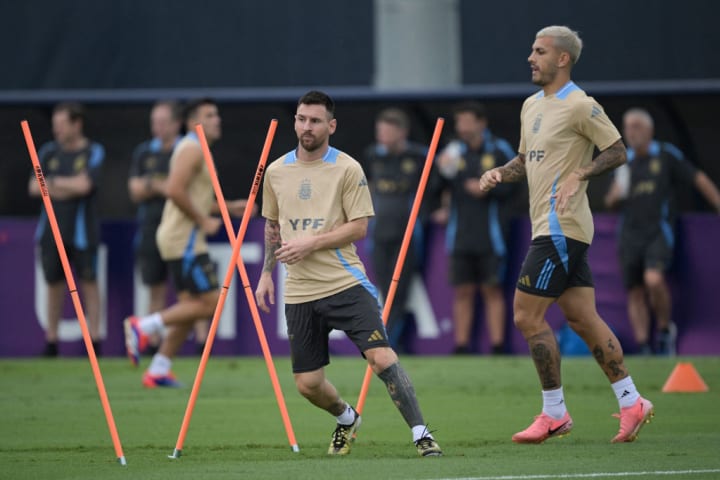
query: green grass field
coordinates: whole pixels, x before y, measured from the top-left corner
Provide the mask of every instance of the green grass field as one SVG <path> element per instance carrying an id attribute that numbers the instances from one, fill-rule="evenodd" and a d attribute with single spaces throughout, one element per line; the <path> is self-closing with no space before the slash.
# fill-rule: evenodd
<path id="1" fill-rule="evenodd" d="M 175 446 L 199 358 L 178 359 L 173 370 L 189 386 L 179 390 L 144 390 L 140 385 L 141 370 L 133 370 L 124 359 L 101 359 L 101 367 L 128 466 L 118 465 L 89 364 L 86 359 L 32 360 L 1 360 L 0 369 L 0 479 L 198 479 L 275 478 L 432 479 L 466 478 L 521 479 L 544 478 L 621 478 L 620 471 L 633 478 L 720 479 L 720 357 L 689 358 L 711 388 L 710 393 L 664 394 L 659 391 L 678 359 L 630 358 L 626 361 L 641 392 L 655 403 L 657 416 L 634 444 L 610 445 L 619 423 L 610 415 L 617 411 L 617 402 L 599 369 L 590 358 L 564 360 L 563 369 L 566 398 L 576 426 L 570 436 L 540 445 L 514 445 L 509 436 L 526 426 L 540 410 L 541 400 L 533 365 L 528 357 L 406 357 L 402 361 L 414 381 L 424 413 L 445 453 L 441 458 L 418 458 L 408 430 L 379 380 L 374 378 L 363 414 L 363 425 L 350 456 L 340 458 L 328 457 L 326 451 L 335 420 L 301 398 L 294 388 L 287 358 L 275 359 L 300 452 L 291 451 L 263 360 L 256 358 L 211 358 L 179 461 L 167 459 Z M 360 358 L 335 358 L 327 374 L 348 401 L 356 402 L 365 368 Z"/>

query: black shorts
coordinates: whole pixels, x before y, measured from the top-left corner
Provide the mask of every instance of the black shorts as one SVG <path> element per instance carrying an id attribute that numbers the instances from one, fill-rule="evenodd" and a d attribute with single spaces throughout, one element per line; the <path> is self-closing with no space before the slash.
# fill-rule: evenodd
<path id="1" fill-rule="evenodd" d="M 168 260 L 167 263 L 176 292 L 181 292 L 185 291 L 196 294 L 211 291 L 218 289 L 217 267 L 216 263 L 212 261 L 207 253 L 188 258 Z"/>
<path id="2" fill-rule="evenodd" d="M 665 271 L 670 267 L 673 257 L 673 247 L 664 234 L 661 233 L 644 241 L 638 239 L 622 237 L 619 243 L 619 253 L 624 287 L 628 289 L 644 284 L 644 271 L 647 269 L 656 269 L 661 271 Z"/>
<path id="3" fill-rule="evenodd" d="M 167 279 L 168 275 L 168 267 L 166 262 L 162 259 L 159 251 L 156 245 L 151 246 L 153 247 L 148 246 L 138 249 L 136 253 L 136 261 L 137 265 L 140 270 L 142 280 L 145 285 L 155 285 L 164 283 Z"/>
<path id="4" fill-rule="evenodd" d="M 566 290 L 573 287 L 593 287 L 593 281 L 587 258 L 587 251 L 590 245 L 564 236 L 539 236 L 532 240 L 526 257 L 523 263 L 516 287 L 523 292 L 539 296 L 557 298 Z"/>
<path id="5" fill-rule="evenodd" d="M 74 268 L 76 277 L 80 280 L 91 282 L 96 280 L 97 274 L 97 247 L 92 247 L 80 250 L 66 244 L 66 252 L 69 262 Z M 41 242 L 40 249 L 40 254 L 42 267 L 45 279 L 48 284 L 53 284 L 64 280 L 65 276 L 61 260 L 54 242 L 49 245 Z"/>
<path id="6" fill-rule="evenodd" d="M 504 281 L 506 266 L 506 262 L 505 258 L 491 253 L 483 254 L 459 253 L 451 254 L 449 278 L 450 276 L 450 283 L 454 286 L 465 284 L 480 284 L 494 286 L 500 285 Z"/>
<path id="7" fill-rule="evenodd" d="M 376 296 L 372 294 L 362 285 L 357 285 L 325 298 L 298 304 L 285 304 L 285 312 L 291 351 L 292 372 L 299 373 L 317 370 L 329 364 L 329 353 L 328 336 L 333 329 L 344 331 L 361 353 L 371 348 L 389 346 L 386 332 L 382 322 L 380 308 Z"/>

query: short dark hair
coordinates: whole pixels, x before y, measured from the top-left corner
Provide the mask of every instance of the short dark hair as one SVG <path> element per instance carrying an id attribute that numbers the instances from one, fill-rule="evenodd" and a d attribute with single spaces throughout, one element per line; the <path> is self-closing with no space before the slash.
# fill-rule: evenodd
<path id="1" fill-rule="evenodd" d="M 398 108 L 388 108 L 381 111 L 378 115 L 376 121 L 390 124 L 405 130 L 409 130 L 410 126 L 410 121 L 408 115 L 402 110 Z"/>
<path id="2" fill-rule="evenodd" d="M 60 112 L 66 112 L 71 122 L 75 123 L 79 120 L 85 122 L 86 117 L 86 113 L 85 109 L 83 105 L 77 102 L 63 102 L 56 105 L 53 110 L 53 114 Z"/>
<path id="3" fill-rule="evenodd" d="M 456 115 L 462 113 L 471 113 L 478 119 L 486 119 L 487 115 L 485 106 L 481 103 L 476 101 L 465 101 L 455 105 L 453 109 L 453 114 Z"/>
<path id="4" fill-rule="evenodd" d="M 153 110 L 157 107 L 164 106 L 168 107 L 170 111 L 172 119 L 177 121 L 182 120 L 183 116 L 183 110 L 178 102 L 174 100 L 160 100 L 155 103 L 152 108 Z"/>
<path id="5" fill-rule="evenodd" d="M 200 107 L 207 105 L 217 106 L 217 103 L 212 99 L 208 97 L 204 97 L 189 101 L 185 106 L 183 118 L 186 123 L 190 118 L 196 114 Z"/>
<path id="6" fill-rule="evenodd" d="M 302 104 L 309 105 L 324 105 L 326 109 L 330 115 L 330 119 L 334 117 L 335 109 L 335 104 L 331 97 L 325 93 L 320 91 L 313 90 L 308 92 L 301 97 L 298 102 L 298 106 Z"/>

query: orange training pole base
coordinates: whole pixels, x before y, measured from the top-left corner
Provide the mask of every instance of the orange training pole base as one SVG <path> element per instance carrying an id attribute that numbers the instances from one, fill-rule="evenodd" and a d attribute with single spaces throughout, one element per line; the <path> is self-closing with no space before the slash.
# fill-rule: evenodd
<path id="1" fill-rule="evenodd" d="M 119 438 L 95 352 L 76 286 L 65 249 L 45 180 L 31 133 L 28 122 L 23 120 L 21 125 L 36 177 L 51 229 L 61 261 L 68 286 L 81 329 L 86 348 L 111 436 L 118 461 L 122 466 L 126 466 L 126 461 Z"/>
<path id="2" fill-rule="evenodd" d="M 237 266 L 248 304 L 260 344 L 290 445 L 293 452 L 300 452 L 297 444 L 273 360 L 251 287 L 244 262 L 240 253 L 237 257 Z M 213 161 L 212 156 L 201 126 L 197 125 L 196 129 L 204 154 L 206 164 L 209 170 L 215 193 L 228 238 L 234 242 L 235 237 L 229 213 Z M 257 169 L 237 236 L 244 239 L 250 215 L 252 211 L 264 171 L 265 163 L 269 154 L 269 147 L 277 127 L 277 120 L 273 119 L 270 125 L 264 150 L 261 156 L 261 163 Z"/>
<path id="3" fill-rule="evenodd" d="M 234 269 L 232 261 L 228 267 L 208 335 L 193 386 L 174 451 L 168 458 L 177 459 L 182 455 L 182 448 L 192 415 L 214 340 L 221 314 L 226 300 Z M 267 136 L 254 181 L 249 202 L 254 199 L 259 187 L 260 180 L 269 152 L 277 121 L 274 121 Z M 231 235 L 233 248 L 231 258 L 239 258 L 240 249 L 245 233 L 242 229 L 243 224 L 246 228 L 252 208 L 246 208 L 243 217 L 240 234 L 236 238 Z M 199 124 L 196 128 L 207 163 L 209 151 L 202 127 Z M 211 172 L 215 171 L 211 156 L 208 168 Z M 214 182 L 217 182 L 216 175 L 212 175 Z M 218 201 L 224 203 L 224 199 L 218 198 Z"/>
<path id="4" fill-rule="evenodd" d="M 399 252 L 386 300 L 383 308 L 382 317 L 383 325 L 387 324 L 390 310 L 394 299 L 405 258 L 407 253 L 426 186 L 444 123 L 444 119 L 441 116 L 437 121 L 418 187 Z M 358 413 L 362 413 L 367 394 L 372 376 L 372 370 L 368 365 L 363 381 L 359 397 L 355 408 Z"/>

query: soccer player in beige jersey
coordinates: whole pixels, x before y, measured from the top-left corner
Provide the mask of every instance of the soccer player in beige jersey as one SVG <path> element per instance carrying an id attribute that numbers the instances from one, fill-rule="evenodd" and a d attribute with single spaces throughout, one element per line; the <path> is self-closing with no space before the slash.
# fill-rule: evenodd
<path id="1" fill-rule="evenodd" d="M 580 56 L 582 43 L 577 33 L 563 26 L 549 26 L 538 31 L 529 59 L 533 82 L 543 88 L 524 102 L 521 113 L 521 130 L 518 156 L 504 166 L 485 172 L 480 181 L 482 190 L 489 190 L 502 182 L 512 182 L 528 177 L 532 241 L 517 283 L 514 301 L 514 322 L 526 339 L 542 385 L 543 409 L 527 429 L 513 435 L 512 440 L 518 443 L 540 443 L 550 437 L 568 434 L 574 425 L 565 405 L 562 386 L 559 349 L 553 331 L 543 317 L 549 306 L 556 301 L 572 329 L 582 337 L 612 385 L 620 406 L 620 429 L 611 442 L 630 442 L 635 440 L 641 427 L 653 416 L 653 404 L 640 396 L 624 364 L 622 348 L 617 338 L 596 311 L 595 294 L 586 253 L 593 236 L 593 223 L 586 193 L 589 178 L 615 168 L 626 162 L 626 154 L 620 135 L 599 104 L 570 80 L 571 69 Z M 602 152 L 593 160 L 594 146 Z"/>
<path id="2" fill-rule="evenodd" d="M 196 124 L 201 124 L 210 146 L 221 137 L 221 119 L 214 101 L 205 98 L 190 102 L 186 108 L 186 126 L 188 133 L 176 146 L 171 158 L 165 190 L 167 199 L 156 235 L 157 245 L 162 259 L 167 262 L 177 295 L 177 302 L 165 309 L 143 317 L 131 316 L 125 319 L 124 325 L 127 353 L 132 363 L 137 366 L 140 354 L 148 343 L 148 336 L 155 334 L 164 335 L 160 346 L 142 380 L 144 386 L 150 388 L 180 386 L 171 372 L 172 359 L 181 347 L 195 323 L 213 316 L 219 297 L 218 282 L 215 263 L 209 257 L 206 236 L 217 233 L 222 220 L 210 214 L 218 212 L 211 180 L 195 130 Z M 241 216 L 248 201 L 240 199 L 226 202 L 231 215 Z"/>
<path id="3" fill-rule="evenodd" d="M 329 364 L 328 335 L 332 329 L 343 330 L 363 354 L 374 372 L 386 385 L 390 396 L 411 429 L 418 453 L 422 456 L 440 456 L 442 451 L 428 430 L 417 402 L 413 386 L 389 344 L 381 318 L 376 289 L 369 281 L 353 243 L 366 235 L 368 218 L 374 214 L 367 181 L 360 164 L 346 154 L 329 146 L 329 137 L 335 132 L 334 103 L 328 95 L 312 90 L 299 99 L 295 119 L 295 129 L 299 142 L 297 148 L 276 160 L 267 169 L 264 181 L 262 214 L 265 218 L 265 262 L 256 291 L 258 307 L 269 313 L 267 302 L 274 303 L 273 269 L 278 261 L 286 265 L 287 273 L 284 299 L 294 378 L 298 391 L 314 405 L 331 413 L 337 420 L 328 453 L 332 455 L 349 454 L 354 433 L 360 425 L 361 418 L 325 377 L 324 367 Z"/>

